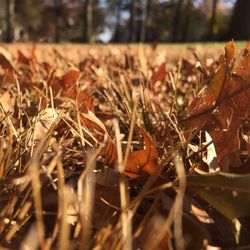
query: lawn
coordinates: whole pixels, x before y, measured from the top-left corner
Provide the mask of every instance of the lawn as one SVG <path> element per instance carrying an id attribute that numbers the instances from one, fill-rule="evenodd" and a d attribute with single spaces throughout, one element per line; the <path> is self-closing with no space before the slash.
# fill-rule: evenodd
<path id="1" fill-rule="evenodd" d="M 250 53 L 245 42 L 230 43 L 137 45 L 23 44 L 0 44 L 0 200 L 0 236 L 2 249 L 90 249 L 208 249 L 212 246 L 228 249 L 250 248 L 250 169 L 249 165 L 250 143 L 249 111 L 250 107 Z"/>

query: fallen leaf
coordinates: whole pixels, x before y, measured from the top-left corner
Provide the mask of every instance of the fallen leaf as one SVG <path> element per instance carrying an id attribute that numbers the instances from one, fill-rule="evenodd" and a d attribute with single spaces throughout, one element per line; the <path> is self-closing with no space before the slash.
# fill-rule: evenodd
<path id="1" fill-rule="evenodd" d="M 8 50 L 7 50 L 3 47 L 0 46 L 0 54 L 4 55 L 4 56 L 8 61 L 12 61 L 12 57 Z"/>
<path id="2" fill-rule="evenodd" d="M 5 92 L 0 94 L 0 102 L 1 106 L 2 107 L 4 112 L 6 113 L 11 112 L 13 112 L 14 108 L 14 105 L 15 101 L 13 97 L 11 95 L 9 91 L 5 91 Z M 1 108 L 0 109 L 1 111 Z"/>
<path id="3" fill-rule="evenodd" d="M 213 139 L 217 155 L 218 162 L 221 162 L 224 158 L 240 149 L 239 130 L 250 108 L 250 83 L 249 85 L 250 76 L 249 72 L 250 66 L 250 56 L 249 52 L 245 52 L 241 61 L 232 73 L 232 69 L 234 62 L 234 43 L 231 42 L 226 45 L 225 51 L 225 55 L 220 57 L 219 62 L 219 67 L 210 80 L 207 89 L 201 93 L 198 97 L 193 100 L 188 109 L 188 118 L 183 121 L 185 127 L 190 129 L 201 128 L 205 129 Z"/>
<path id="4" fill-rule="evenodd" d="M 80 72 L 77 70 L 71 70 L 69 71 L 65 74 L 63 75 L 61 79 L 61 83 L 63 86 L 63 88 L 68 88 L 75 84 L 78 79 L 80 75 Z"/>
<path id="5" fill-rule="evenodd" d="M 56 76 L 54 76 L 55 72 L 52 71 L 49 81 L 48 81 L 50 86 L 51 84 L 54 93 L 55 95 L 61 91 L 65 97 L 69 98 L 73 100 L 76 100 L 79 106 L 79 110 L 85 113 L 89 112 L 87 111 L 93 109 L 93 97 L 89 95 L 88 91 L 87 90 L 83 90 L 79 91 L 77 88 L 76 83 L 81 73 L 77 70 L 70 70 L 60 78 Z M 50 71 L 53 69 L 49 68 L 46 70 Z"/>
<path id="6" fill-rule="evenodd" d="M 43 139 L 44 137 L 48 132 L 54 123 L 56 119 L 58 116 L 58 114 L 55 109 L 51 108 L 47 108 L 40 112 L 39 118 L 36 124 L 35 125 L 33 133 L 34 143 L 36 143 Z M 32 137 L 31 137 L 28 144 L 31 146 L 32 144 Z"/>
<path id="7" fill-rule="evenodd" d="M 140 131 L 143 137 L 144 141 L 145 149 L 136 151 L 133 151 L 129 153 L 128 159 L 124 169 L 126 174 L 134 178 L 138 177 L 140 175 L 141 171 L 145 172 L 151 175 L 155 172 L 157 168 L 158 152 L 155 147 L 154 143 L 152 139 L 143 128 L 140 127 Z"/>
<path id="8" fill-rule="evenodd" d="M 83 124 L 92 132 L 94 136 L 99 137 L 101 136 L 102 137 L 105 135 L 103 134 L 108 134 L 108 133 L 104 124 L 97 118 L 93 112 L 89 110 L 88 113 L 82 113 L 81 112 L 80 117 L 82 124 Z"/>
<path id="9" fill-rule="evenodd" d="M 144 145 L 145 149 L 130 152 L 124 169 L 124 174 L 132 178 L 137 178 L 140 176 L 141 172 L 145 172 L 151 175 L 155 172 L 157 168 L 158 152 L 155 147 L 154 143 L 152 139 L 143 128 L 140 127 L 140 131 L 143 137 L 144 141 Z M 112 140 L 108 140 L 106 144 L 99 154 L 101 157 L 103 163 L 111 167 L 116 167 L 117 161 L 117 150 L 116 146 Z"/>
<path id="10" fill-rule="evenodd" d="M 50 84 L 53 90 L 57 93 L 61 90 L 68 92 L 70 88 L 74 87 L 73 85 L 75 84 L 79 77 L 80 73 L 78 70 L 70 70 L 61 77 L 54 76 L 54 73 L 51 77 L 51 82 Z"/>
<path id="11" fill-rule="evenodd" d="M 114 168 L 116 166 L 117 160 L 117 149 L 115 143 L 110 139 L 109 139 L 106 144 L 102 149 L 99 155 L 101 158 L 101 160 L 105 165 L 110 166 Z"/>
<path id="12" fill-rule="evenodd" d="M 9 60 L 1 53 L 0 54 L 0 66 L 5 70 L 9 70 L 7 71 L 13 72 L 17 74 L 18 74 L 17 70 L 15 68 Z"/>
<path id="13" fill-rule="evenodd" d="M 152 77 L 151 76 L 151 81 L 152 85 L 156 85 L 154 84 L 158 82 L 158 81 L 162 83 L 164 81 L 166 74 L 166 64 L 164 63 L 162 63 L 159 67 L 157 71 L 154 71 Z"/>
<path id="14" fill-rule="evenodd" d="M 30 66 L 30 59 L 23 54 L 19 49 L 18 52 L 18 62 L 22 64 L 24 64 L 28 66 Z"/>
<path id="15" fill-rule="evenodd" d="M 232 220 L 232 219 L 246 216 L 250 216 L 250 175 L 224 174 L 209 174 L 211 175 L 187 176 L 188 187 L 192 192 L 196 193 L 211 204 L 211 205 L 228 218 Z"/>

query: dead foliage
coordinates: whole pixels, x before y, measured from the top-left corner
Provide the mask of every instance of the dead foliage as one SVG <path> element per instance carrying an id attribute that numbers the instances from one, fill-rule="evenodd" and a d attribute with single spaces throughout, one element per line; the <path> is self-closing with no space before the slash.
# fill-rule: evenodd
<path id="1" fill-rule="evenodd" d="M 118 47 L 92 48 L 84 55 L 80 53 L 81 47 L 71 46 L 72 57 L 66 56 L 66 50 L 50 49 L 40 49 L 38 44 L 29 49 L 19 48 L 13 54 L 2 46 L 0 50 L 0 195 L 1 202 L 0 219 L 1 247 L 8 249 L 176 249 L 208 249 L 213 246 L 222 249 L 250 248 L 250 170 L 249 166 L 250 146 L 249 112 L 250 108 L 250 51 L 246 48 L 239 56 L 235 56 L 235 44 L 231 41 L 225 47 L 225 53 L 216 60 L 209 54 L 199 55 L 195 49 L 189 48 L 189 56 L 182 58 L 171 58 L 157 47 Z"/>

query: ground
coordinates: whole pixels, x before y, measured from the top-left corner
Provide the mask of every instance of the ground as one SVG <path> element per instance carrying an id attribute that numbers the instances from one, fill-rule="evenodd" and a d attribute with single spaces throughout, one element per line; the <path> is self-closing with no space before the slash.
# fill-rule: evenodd
<path id="1" fill-rule="evenodd" d="M 1 212 L 0 221 L 1 246 L 10 249 L 74 249 L 205 249 L 210 246 L 234 249 L 249 246 L 250 177 L 249 158 L 250 149 L 249 138 L 250 56 L 247 43 L 227 43 L 189 44 L 98 45 L 46 44 L 0 44 L 0 186 Z"/>

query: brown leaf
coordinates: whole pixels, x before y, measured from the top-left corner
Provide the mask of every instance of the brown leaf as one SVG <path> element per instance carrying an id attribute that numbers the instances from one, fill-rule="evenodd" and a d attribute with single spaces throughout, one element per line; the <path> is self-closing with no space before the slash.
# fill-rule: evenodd
<path id="1" fill-rule="evenodd" d="M 116 166 L 117 160 L 117 150 L 116 146 L 112 140 L 108 140 L 105 146 L 101 151 L 99 155 L 101 158 L 102 156 L 102 162 L 106 165 L 114 168 Z"/>
<path id="2" fill-rule="evenodd" d="M 89 110 L 93 110 L 93 97 L 89 94 L 87 90 L 83 90 L 79 91 L 77 87 L 76 83 L 81 73 L 77 70 L 71 70 L 69 71 L 60 78 L 56 76 L 54 76 L 56 71 L 52 71 L 52 69 L 49 65 L 45 65 L 45 66 L 50 73 L 51 71 L 50 77 L 48 81 L 48 85 L 52 86 L 53 91 L 54 95 L 57 95 L 60 91 L 63 92 L 63 96 L 77 101 L 79 108 L 80 112 L 88 113 Z"/>
<path id="3" fill-rule="evenodd" d="M 31 63 L 33 66 L 34 68 L 36 66 L 38 62 L 35 51 L 36 51 L 36 45 L 35 43 L 32 47 L 30 59 Z"/>
<path id="4" fill-rule="evenodd" d="M 80 72 L 77 70 L 72 70 L 68 71 L 66 74 L 65 73 L 61 79 L 61 83 L 63 86 L 63 88 L 68 88 L 75 84 L 78 79 L 80 75 Z"/>
<path id="5" fill-rule="evenodd" d="M 162 63 L 159 67 L 157 71 L 154 71 L 153 76 L 152 74 L 151 81 L 151 82 L 153 86 L 156 82 L 160 81 L 158 82 L 163 82 L 165 78 L 166 74 L 166 64 L 164 63 Z"/>
<path id="6" fill-rule="evenodd" d="M 53 69 L 53 68 L 49 63 L 45 62 L 43 62 L 42 65 L 45 70 L 48 76 L 49 75 L 52 73 Z"/>
<path id="7" fill-rule="evenodd" d="M 106 128 L 104 124 L 96 117 L 94 113 L 89 110 L 88 113 L 81 113 L 80 116 L 81 123 L 85 125 L 95 138 L 101 141 L 104 139 L 104 135 L 107 134 Z"/>
<path id="8" fill-rule="evenodd" d="M 233 61 L 235 53 L 235 45 L 233 41 L 231 41 L 227 43 L 225 51 L 225 59 L 227 64 L 228 64 Z"/>
<path id="9" fill-rule="evenodd" d="M 48 84 L 51 85 L 52 88 L 55 95 L 61 91 L 63 92 L 64 96 L 65 97 L 70 98 L 74 100 L 77 100 L 82 103 L 83 99 L 87 99 L 88 95 L 87 97 L 83 91 L 82 91 L 80 95 L 77 94 L 79 94 L 77 88 L 76 83 L 79 77 L 80 73 L 78 70 L 70 70 L 61 77 L 62 78 L 53 75 L 55 75 L 55 71 L 52 71 L 51 76 L 50 74 L 50 79 L 48 80 Z"/>
<path id="10" fill-rule="evenodd" d="M 184 72 L 184 74 L 188 76 L 192 75 L 195 68 L 195 65 L 194 65 L 189 61 L 185 59 L 182 59 L 182 63 L 181 66 L 182 64 L 182 69 Z"/>
<path id="11" fill-rule="evenodd" d="M 0 82 L 3 83 L 1 82 L 6 83 L 14 83 L 16 79 L 15 78 L 14 73 L 13 75 L 13 71 L 10 71 L 6 70 L 3 75 L 0 75 Z"/>
<path id="12" fill-rule="evenodd" d="M 5 70 L 7 70 L 11 72 L 16 72 L 14 73 L 18 74 L 17 70 L 15 68 L 5 56 L 1 53 L 0 54 L 0 66 Z"/>
<path id="13" fill-rule="evenodd" d="M 32 48 L 30 57 L 25 56 L 20 50 L 16 51 L 18 52 L 18 62 L 22 64 L 26 65 L 32 68 L 33 69 L 35 69 L 37 65 L 37 58 L 35 53 L 36 47 L 36 45 L 33 45 Z"/>
<path id="14" fill-rule="evenodd" d="M 66 91 L 70 90 L 68 89 L 75 87 L 73 86 L 79 78 L 80 72 L 76 70 L 71 70 L 66 73 L 60 78 L 61 77 L 54 76 L 54 72 L 51 76 L 51 83 L 50 83 L 54 91 L 57 93 L 61 90 Z"/>
<path id="15" fill-rule="evenodd" d="M 157 165 L 158 153 L 155 147 L 154 143 L 152 139 L 143 128 L 140 128 L 140 131 L 143 137 L 145 146 L 145 149 L 141 150 L 135 151 L 130 152 L 128 158 L 125 168 L 125 173 L 133 178 L 134 178 L 138 177 L 141 171 L 145 172 L 151 175 L 152 174 L 156 171 Z"/>
<path id="16" fill-rule="evenodd" d="M 124 169 L 124 173 L 128 176 L 132 178 L 137 178 L 141 175 L 140 174 L 142 171 L 147 173 L 151 175 L 152 174 L 156 171 L 157 165 L 158 153 L 154 145 L 154 143 L 152 139 L 143 128 L 140 128 L 140 131 L 143 137 L 145 146 L 145 149 L 141 150 L 135 151 L 130 152 Z M 102 162 L 107 165 L 111 167 L 115 167 L 117 163 L 117 149 L 113 141 L 109 140 L 104 147 L 99 155 L 100 156 L 102 157 Z"/>
<path id="17" fill-rule="evenodd" d="M 233 42 L 229 42 L 226 46 L 225 51 L 225 55 L 220 57 L 219 62 L 219 67 L 210 80 L 208 88 L 192 102 L 188 109 L 189 117 L 184 122 L 185 126 L 192 129 L 203 127 L 211 136 L 214 141 L 214 143 L 219 162 L 230 154 L 240 149 L 240 144 L 238 132 L 247 113 L 250 107 L 250 86 L 249 82 L 250 78 L 250 57 L 249 53 L 245 53 L 239 65 L 235 69 L 235 73 L 232 73 L 231 69 L 234 62 L 234 46 Z"/>
<path id="18" fill-rule="evenodd" d="M 24 64 L 28 66 L 30 66 L 30 59 L 23 54 L 19 49 L 18 52 L 18 62 L 22 64 Z"/>

